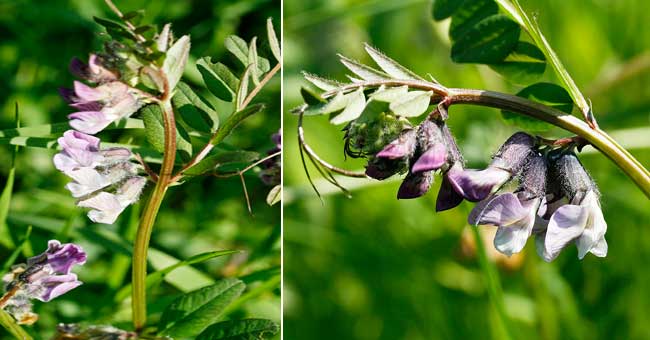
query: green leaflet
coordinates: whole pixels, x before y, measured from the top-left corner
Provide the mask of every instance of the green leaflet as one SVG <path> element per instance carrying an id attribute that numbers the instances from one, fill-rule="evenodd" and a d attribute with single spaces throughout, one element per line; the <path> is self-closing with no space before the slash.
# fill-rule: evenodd
<path id="1" fill-rule="evenodd" d="M 519 39 L 520 29 L 519 25 L 511 20 L 507 16 L 497 14 L 484 19 L 470 29 L 453 44 L 451 52 L 451 57 L 454 62 L 461 63 L 498 63 L 504 60 L 515 48 Z"/>
<path id="2" fill-rule="evenodd" d="M 232 101 L 235 94 L 239 86 L 239 79 L 232 73 L 228 67 L 218 62 L 216 63 L 212 63 L 209 57 L 203 57 L 197 61 L 197 68 L 200 72 L 206 86 L 210 92 L 218 98 L 228 102 Z"/>
<path id="3" fill-rule="evenodd" d="M 165 145 L 164 138 L 164 128 L 163 124 L 162 111 L 158 105 L 148 105 L 141 110 L 143 120 L 145 127 L 145 131 L 147 140 L 155 150 L 162 153 L 164 150 Z M 189 136 L 185 130 L 178 124 L 177 125 L 176 147 L 181 157 L 188 159 L 192 154 L 192 146 L 190 142 Z"/>
<path id="4" fill-rule="evenodd" d="M 182 296 L 170 304 L 164 311 L 160 320 L 160 324 L 161 334 L 167 335 L 173 337 L 190 337 L 198 335 L 200 333 L 219 317 L 226 307 L 240 295 L 245 290 L 245 285 L 241 280 L 231 278 L 222 280 L 213 285 L 209 286 L 193 291 Z"/>
<path id="5" fill-rule="evenodd" d="M 169 49 L 166 54 L 162 69 L 168 80 L 168 85 L 170 90 L 174 89 L 181 78 L 186 65 L 190 49 L 190 37 L 186 35 L 178 39 Z"/>
<path id="6" fill-rule="evenodd" d="M 261 319 L 244 319 L 242 320 L 233 320 L 225 321 L 214 324 L 209 327 L 198 336 L 195 340 L 257 340 L 271 337 L 279 332 L 279 326 L 271 320 Z"/>
<path id="7" fill-rule="evenodd" d="M 449 29 L 449 36 L 452 41 L 455 41 L 466 34 L 470 31 L 483 20 L 493 15 L 498 14 L 498 5 L 492 0 L 465 0 L 462 7 L 459 8 L 453 16 Z"/>
<path id="8" fill-rule="evenodd" d="M 363 64 L 339 54 L 339 57 L 342 64 L 352 72 L 363 80 L 370 81 L 377 81 L 386 80 L 391 78 L 388 74 Z"/>
<path id="9" fill-rule="evenodd" d="M 226 49 L 230 52 L 241 62 L 244 67 L 248 67 L 250 64 L 254 64 L 249 59 L 249 45 L 242 38 L 232 35 L 225 39 L 225 45 Z M 256 62 L 258 71 L 262 74 L 268 72 L 270 69 L 270 65 L 268 60 L 262 57 L 258 56 Z"/>
<path id="10" fill-rule="evenodd" d="M 517 95 L 518 96 L 532 100 L 557 109 L 570 115 L 573 108 L 573 102 L 571 97 L 563 87 L 550 83 L 538 83 L 522 89 Z M 502 115 L 506 121 L 510 123 L 531 131 L 546 131 L 554 127 L 545 122 L 507 111 L 502 111 Z"/>
<path id="11" fill-rule="evenodd" d="M 430 102 L 433 91 L 415 91 L 411 91 L 407 93 L 398 100 L 391 102 L 389 106 L 390 110 L 398 116 L 407 117 L 416 117 L 426 112 Z"/>
<path id="12" fill-rule="evenodd" d="M 281 55 L 281 48 L 277 36 L 273 27 L 272 19 L 268 17 L 267 22 L 267 36 L 270 48 L 272 53 L 278 62 L 282 62 Z"/>
<path id="13" fill-rule="evenodd" d="M 464 0 L 434 0 L 432 8 L 432 16 L 435 20 L 439 21 L 447 18 L 454 14 L 465 2 Z"/>
<path id="14" fill-rule="evenodd" d="M 174 106 L 179 117 L 189 126 L 197 131 L 206 132 L 210 132 L 216 130 L 219 125 L 219 118 L 217 112 L 206 102 L 194 92 L 190 86 L 183 82 L 180 82 L 177 86 L 177 90 L 172 100 Z"/>
<path id="15" fill-rule="evenodd" d="M 347 95 L 348 99 L 345 107 L 342 112 L 338 114 L 333 116 L 330 120 L 331 123 L 336 125 L 351 121 L 359 117 L 362 113 L 366 105 L 366 101 L 365 96 L 363 92 L 363 88 L 359 87 L 356 91 Z"/>
<path id="16" fill-rule="evenodd" d="M 372 47 L 371 47 L 367 42 L 364 46 L 366 51 L 379 67 L 386 73 L 391 77 L 395 79 L 425 80 L 410 70 L 401 65 L 394 60 L 388 57 L 378 50 Z"/>
<path id="17" fill-rule="evenodd" d="M 503 75 L 510 81 L 517 84 L 529 84 L 537 80 L 543 75 L 546 68 L 546 59 L 542 51 L 534 45 L 527 42 L 519 41 L 514 50 L 507 56 L 505 60 L 499 63 L 489 64 L 490 68 Z"/>
<path id="18" fill-rule="evenodd" d="M 282 197 L 282 189 L 281 185 L 275 185 L 269 192 L 266 199 L 267 204 L 271 206 L 274 205 L 280 201 Z"/>

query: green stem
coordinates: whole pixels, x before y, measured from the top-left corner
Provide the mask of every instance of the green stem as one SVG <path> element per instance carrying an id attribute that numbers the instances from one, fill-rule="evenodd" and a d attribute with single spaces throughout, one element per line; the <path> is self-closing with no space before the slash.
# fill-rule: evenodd
<path id="1" fill-rule="evenodd" d="M 497 318 L 501 327 L 502 333 L 500 338 L 505 339 L 512 339 L 508 317 L 506 313 L 502 289 L 498 274 L 494 265 L 488 258 L 478 227 L 471 227 L 473 232 L 477 248 L 477 252 L 479 263 L 484 275 L 490 301 L 491 301 L 496 313 Z"/>
<path id="2" fill-rule="evenodd" d="M 20 327 L 8 313 L 1 309 L 0 310 L 0 324 L 17 339 L 24 340 L 34 340 L 22 327 Z"/>
<path id="3" fill-rule="evenodd" d="M 170 183 L 176 154 L 176 132 L 174 114 L 169 99 L 161 103 L 163 113 L 164 131 L 164 140 L 165 144 L 162 163 L 155 187 L 144 209 L 137 232 L 134 246 L 133 259 L 132 281 L 133 285 L 132 296 L 133 322 L 135 330 L 141 330 L 145 324 L 146 320 L 146 285 L 147 253 L 150 239 L 156 217 L 167 189 Z"/>

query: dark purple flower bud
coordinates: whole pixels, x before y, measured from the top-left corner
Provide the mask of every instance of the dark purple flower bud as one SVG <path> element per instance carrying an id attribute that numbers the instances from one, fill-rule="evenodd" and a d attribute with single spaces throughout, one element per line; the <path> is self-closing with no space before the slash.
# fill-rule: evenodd
<path id="1" fill-rule="evenodd" d="M 398 191 L 397 199 L 407 199 L 416 198 L 421 196 L 427 193 L 431 186 L 433 182 L 433 171 L 426 171 L 428 172 L 413 173 L 409 173 L 403 181 Z"/>
<path id="2" fill-rule="evenodd" d="M 407 168 L 408 160 L 400 159 L 372 158 L 367 162 L 365 174 L 369 177 L 379 180 L 383 180 L 403 171 Z"/>
<path id="3" fill-rule="evenodd" d="M 459 193 L 459 189 L 453 179 L 457 176 L 457 174 L 463 172 L 462 167 L 459 163 L 455 163 L 445 174 L 439 190 L 436 202 L 436 211 L 439 212 L 451 209 L 462 203 L 464 197 Z"/>
<path id="4" fill-rule="evenodd" d="M 425 120 L 419 125 L 417 136 L 418 147 L 417 147 L 419 155 L 416 160 L 411 169 L 412 172 L 416 173 L 437 170 L 447 163 L 447 157 L 448 153 L 447 148 L 441 127 L 437 124 L 429 120 Z"/>
<path id="5" fill-rule="evenodd" d="M 396 159 L 410 158 L 414 154 L 416 146 L 417 140 L 417 132 L 413 129 L 409 128 L 401 132 L 398 138 L 387 145 L 378 153 L 376 155 L 377 158 Z"/>
<path id="6" fill-rule="evenodd" d="M 562 196 L 567 198 L 572 204 L 576 204 L 583 200 L 583 199 L 588 192 L 592 191 L 599 195 L 597 186 L 592 178 L 583 166 L 577 157 L 574 152 L 563 150 L 557 150 L 550 153 L 549 157 L 551 161 L 551 177 L 555 178 L 559 185 L 559 191 Z"/>
<path id="7" fill-rule="evenodd" d="M 490 166 L 502 169 L 510 172 L 513 176 L 520 172 L 525 164 L 528 156 L 535 146 L 536 142 L 534 137 L 524 132 L 517 132 L 507 139 L 494 156 Z"/>
<path id="8" fill-rule="evenodd" d="M 281 180 L 281 158 L 279 155 L 268 159 L 260 164 L 262 170 L 259 175 L 260 178 L 265 185 L 276 185 L 280 184 Z M 276 146 L 266 153 L 270 156 L 277 153 L 281 151 L 281 133 L 272 134 L 271 139 Z"/>

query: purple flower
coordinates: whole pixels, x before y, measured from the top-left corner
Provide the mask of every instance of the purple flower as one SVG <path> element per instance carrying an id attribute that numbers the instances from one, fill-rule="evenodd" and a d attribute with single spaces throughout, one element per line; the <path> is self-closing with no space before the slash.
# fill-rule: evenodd
<path id="1" fill-rule="evenodd" d="M 410 199 L 419 197 L 427 193 L 431 186 L 433 182 L 433 174 L 431 171 L 416 173 L 410 172 L 405 178 L 402 182 L 398 191 L 397 198 L 400 199 Z"/>
<path id="2" fill-rule="evenodd" d="M 583 259 L 586 254 L 590 252 L 599 257 L 607 256 L 608 246 L 604 236 L 607 230 L 607 224 L 604 219 L 599 200 L 599 192 L 593 180 L 586 171 L 574 153 L 561 150 L 551 155 L 551 174 L 561 183 L 556 183 L 559 192 L 555 194 L 558 198 L 554 206 L 548 206 L 544 215 L 538 222 L 537 231 L 538 229 L 538 254 L 549 262 L 556 258 L 563 249 L 574 241 L 577 247 L 579 259 Z"/>
<path id="3" fill-rule="evenodd" d="M 60 92 L 63 98 L 73 107 L 81 111 L 67 115 L 70 120 L 70 126 L 79 131 L 90 134 L 95 134 L 107 127 L 108 125 L 117 120 L 128 117 L 140 109 L 145 103 L 138 94 L 139 92 L 125 84 L 119 81 L 114 81 L 102 84 L 94 88 L 77 81 L 74 81 L 74 90 L 66 89 L 61 89 Z"/>
<path id="4" fill-rule="evenodd" d="M 454 182 L 454 187 L 458 189 L 458 193 L 468 200 L 474 202 L 481 201 L 496 191 L 504 184 L 519 173 L 523 167 L 528 156 L 532 151 L 535 146 L 535 138 L 523 132 L 518 132 L 513 135 L 504 143 L 493 157 L 493 159 L 489 167 L 483 170 L 465 170 L 461 172 L 457 172 L 450 180 Z"/>
<path id="5" fill-rule="evenodd" d="M 21 324 L 31 324 L 38 319 L 38 315 L 33 313 L 31 300 L 35 299 L 46 302 L 64 294 L 82 284 L 72 270 L 75 265 L 83 265 L 86 261 L 86 254 L 80 246 L 71 243 L 63 244 L 56 240 L 50 240 L 46 251 L 39 255 L 29 258 L 26 264 L 14 266 L 11 272 L 3 277 L 8 294 L 12 294 L 3 307 L 8 312 Z"/>
<path id="6" fill-rule="evenodd" d="M 401 171 L 407 166 L 410 159 L 415 152 L 417 141 L 417 131 L 411 128 L 406 128 L 400 133 L 398 137 L 387 145 L 368 161 L 365 172 L 367 176 L 379 180 L 385 179 Z"/>
<path id="7" fill-rule="evenodd" d="M 535 225 L 538 210 L 544 197 L 546 185 L 547 162 L 544 156 L 540 154 L 533 154 L 529 156 L 521 175 L 520 186 L 516 192 L 500 194 L 489 197 L 475 206 L 468 218 L 469 223 L 475 225 L 493 225 L 498 227 L 494 242 L 495 249 L 508 256 L 521 251 L 525 245 L 528 238 L 532 233 Z"/>
<path id="8" fill-rule="evenodd" d="M 87 216 L 94 222 L 99 223 L 112 224 L 127 206 L 137 202 L 146 182 L 144 177 L 137 176 L 128 179 L 117 189 L 116 193 L 100 192 L 94 195 L 79 201 L 77 206 L 91 209 Z"/>
<path id="9" fill-rule="evenodd" d="M 79 198 L 78 206 L 93 209 L 87 214 L 93 222 L 112 224 L 127 206 L 137 201 L 146 181 L 143 177 L 137 175 L 137 166 L 129 161 L 132 153 L 126 148 L 115 148 L 101 149 L 99 139 L 80 132 L 69 130 L 58 141 L 63 150 L 54 156 L 55 167 L 74 180 L 65 186 L 75 198 Z"/>
<path id="10" fill-rule="evenodd" d="M 445 164 L 447 163 L 448 153 L 441 127 L 436 123 L 429 120 L 425 120 L 421 124 L 418 130 L 418 135 L 417 139 L 418 143 L 418 149 L 420 154 L 410 170 L 415 173 L 438 170 Z"/>
<path id="11" fill-rule="evenodd" d="M 407 158 L 411 157 L 414 154 L 417 142 L 417 132 L 413 129 L 409 128 L 402 131 L 398 137 L 387 145 L 379 152 L 374 157 L 389 159 L 393 160 Z"/>

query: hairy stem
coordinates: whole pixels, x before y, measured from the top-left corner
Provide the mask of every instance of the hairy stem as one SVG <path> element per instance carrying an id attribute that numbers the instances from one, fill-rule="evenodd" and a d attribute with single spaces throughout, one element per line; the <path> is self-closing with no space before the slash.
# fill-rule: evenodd
<path id="1" fill-rule="evenodd" d="M 134 246 L 133 259 L 132 284 L 133 284 L 132 295 L 133 322 L 134 328 L 138 331 L 142 329 L 146 321 L 146 287 L 145 283 L 147 272 L 147 254 L 149 243 L 155 220 L 161 204 L 171 180 L 176 152 L 176 133 L 174 113 L 169 100 L 166 100 L 160 103 L 162 109 L 164 126 L 164 150 L 162 163 L 155 187 L 144 209 L 137 232 Z"/>

